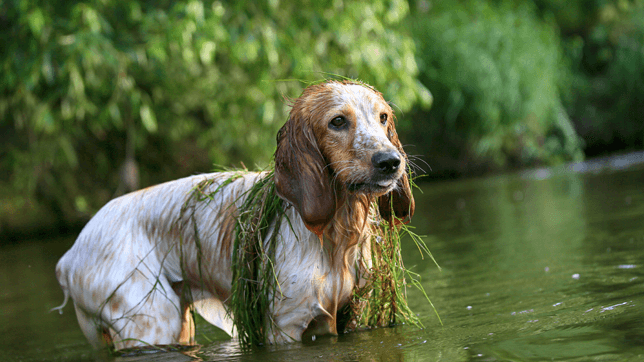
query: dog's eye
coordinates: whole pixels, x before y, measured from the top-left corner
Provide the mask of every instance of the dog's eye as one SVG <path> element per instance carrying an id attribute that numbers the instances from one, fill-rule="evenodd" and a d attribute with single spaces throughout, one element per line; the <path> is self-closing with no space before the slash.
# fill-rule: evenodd
<path id="1" fill-rule="evenodd" d="M 345 117 L 341 116 L 337 116 L 330 121 L 329 126 L 336 129 L 340 129 L 344 127 L 346 124 L 347 123 Z"/>
<path id="2" fill-rule="evenodd" d="M 381 115 L 380 113 L 380 121 L 382 125 L 386 125 L 387 124 L 388 116 L 386 113 L 382 113 Z"/>

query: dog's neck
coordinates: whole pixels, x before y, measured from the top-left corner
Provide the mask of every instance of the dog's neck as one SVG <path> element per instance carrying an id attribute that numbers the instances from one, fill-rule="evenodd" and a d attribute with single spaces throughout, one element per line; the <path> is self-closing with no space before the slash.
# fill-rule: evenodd
<path id="1" fill-rule="evenodd" d="M 359 244 L 368 226 L 369 209 L 372 202 L 372 198 L 363 194 L 351 193 L 347 193 L 342 199 L 336 212 L 334 217 L 326 228 L 323 235 L 325 241 L 329 242 L 334 254 L 354 248 Z"/>

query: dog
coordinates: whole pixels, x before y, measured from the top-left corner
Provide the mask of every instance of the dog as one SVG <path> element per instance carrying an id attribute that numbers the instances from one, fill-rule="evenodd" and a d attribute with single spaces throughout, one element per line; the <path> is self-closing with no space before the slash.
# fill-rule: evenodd
<path id="1" fill-rule="evenodd" d="M 284 211 L 274 257 L 274 266 L 283 298 L 276 298 L 267 312 L 276 327 L 268 338 L 270 343 L 299 341 L 306 335 L 337 334 L 338 310 L 348 303 L 355 287 L 364 285 L 365 281 L 358 271 L 368 272 L 370 265 L 370 238 L 374 214 L 395 223 L 408 222 L 414 211 L 408 171 L 409 162 L 396 133 L 394 112 L 378 91 L 365 83 L 334 80 L 308 86 L 292 104 L 288 119 L 278 133 L 274 162 L 275 193 L 284 201 Z M 150 345 L 194 344 L 194 323 L 190 312 L 192 307 L 206 320 L 234 337 L 236 333 L 228 308 L 232 279 L 231 261 L 235 228 L 235 211 L 242 203 L 252 185 L 267 176 L 267 172 L 253 173 L 222 172 L 187 177 L 134 192 L 111 200 L 86 225 L 71 248 L 57 263 L 56 276 L 66 296 L 60 311 L 71 296 L 81 329 L 92 346 L 120 349 Z M 216 191 L 209 202 L 197 202 L 187 196 L 203 180 L 206 193 Z M 193 208 L 190 217 L 181 210 L 186 207 Z M 184 288 L 190 288 L 189 299 L 180 291 Z M 199 238 L 196 242 L 194 224 L 199 228 Z"/>

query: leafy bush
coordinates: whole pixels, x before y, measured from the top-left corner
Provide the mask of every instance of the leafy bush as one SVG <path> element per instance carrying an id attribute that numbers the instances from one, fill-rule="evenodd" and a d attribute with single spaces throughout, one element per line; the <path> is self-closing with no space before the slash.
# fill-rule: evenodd
<path id="1" fill-rule="evenodd" d="M 118 169 L 125 159 L 139 161 L 143 185 L 212 169 L 212 163 L 226 165 L 240 162 L 266 164 L 272 156 L 276 131 L 286 119 L 288 109 L 284 98 L 298 96 L 305 84 L 292 79 L 316 80 L 327 76 L 327 72 L 359 78 L 377 87 L 404 110 L 419 102 L 429 102 L 429 93 L 416 79 L 417 70 L 412 39 L 396 29 L 409 11 L 405 0 L 382 0 L 367 2 L 306 1 L 219 2 L 194 0 L 149 2 L 104 0 L 84 2 L 4 0 L 0 23 L 3 29 L 0 81 L 0 184 L 13 186 L 12 196 L 19 195 L 28 200 L 39 194 L 41 201 L 51 203 L 57 211 L 71 216 L 78 211 L 91 212 L 111 197 L 119 182 Z"/>
<path id="2" fill-rule="evenodd" d="M 419 153 L 427 154 L 433 170 L 460 172 L 480 168 L 527 165 L 582 158 L 577 137 L 561 104 L 559 86 L 567 78 L 557 34 L 552 25 L 541 21 L 529 5 L 513 5 L 503 2 L 495 6 L 479 1 L 449 2 L 420 2 L 415 5 L 418 9 L 412 17 L 411 31 L 418 44 L 417 55 L 421 72 L 419 78 L 432 92 L 435 98 L 431 113 L 421 112 L 414 114 L 426 127 L 412 131 Z"/>
<path id="3" fill-rule="evenodd" d="M 613 151 L 640 149 L 644 148 L 644 45 L 644 1 L 631 2 L 623 1 L 617 6 L 613 3 L 604 4 L 596 9 L 596 19 L 587 29 L 587 36 L 570 39 L 568 43 L 574 58 L 573 69 L 575 77 L 566 103 L 579 134 L 583 137 L 587 147 L 586 151 L 590 156 Z"/>

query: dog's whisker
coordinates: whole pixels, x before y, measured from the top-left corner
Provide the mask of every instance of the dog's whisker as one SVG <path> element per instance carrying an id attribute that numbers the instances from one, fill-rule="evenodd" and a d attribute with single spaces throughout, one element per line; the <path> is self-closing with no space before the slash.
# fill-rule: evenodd
<path id="1" fill-rule="evenodd" d="M 418 167 L 421 171 L 425 172 L 427 171 L 425 171 L 415 163 L 415 161 L 419 161 L 426 165 L 430 170 L 431 172 L 431 166 L 419 155 L 410 155 L 408 154 L 407 156 L 410 161 L 414 166 Z"/>

